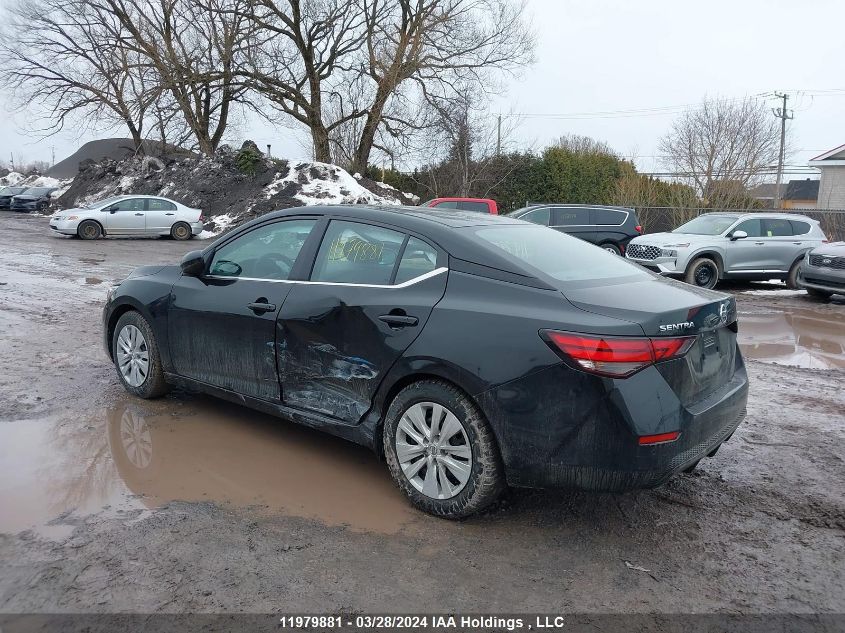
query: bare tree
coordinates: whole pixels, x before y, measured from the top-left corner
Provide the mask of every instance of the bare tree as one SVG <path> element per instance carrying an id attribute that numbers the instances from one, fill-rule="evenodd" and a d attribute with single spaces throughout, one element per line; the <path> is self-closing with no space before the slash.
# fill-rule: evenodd
<path id="1" fill-rule="evenodd" d="M 209 155 L 217 148 L 227 127 L 232 108 L 245 101 L 249 86 L 240 80 L 240 72 L 257 37 L 254 23 L 245 17 L 248 0 L 89 0 L 84 1 L 111 15 L 119 23 L 124 33 L 119 45 L 143 58 L 156 72 L 162 91 L 166 91 L 183 118 L 199 151 Z"/>
<path id="2" fill-rule="evenodd" d="M 686 113 L 676 120 L 670 131 L 661 141 L 659 146 L 665 162 L 681 179 L 690 183 L 708 206 L 741 206 L 747 197 L 747 187 L 759 181 L 767 170 L 777 159 L 779 151 L 779 127 L 763 103 L 750 99 L 739 101 L 706 99 L 699 108 Z"/>
<path id="3" fill-rule="evenodd" d="M 24 0 L 10 7 L 8 26 L 0 44 L 6 61 L 0 70 L 1 82 L 14 91 L 19 103 L 46 120 L 42 131 L 49 135 L 60 131 L 71 119 L 76 126 L 103 127 L 126 125 L 136 148 L 140 148 L 149 111 L 159 95 L 159 87 L 151 67 L 135 52 L 119 45 L 126 33 L 120 23 L 105 10 L 84 0 Z"/>

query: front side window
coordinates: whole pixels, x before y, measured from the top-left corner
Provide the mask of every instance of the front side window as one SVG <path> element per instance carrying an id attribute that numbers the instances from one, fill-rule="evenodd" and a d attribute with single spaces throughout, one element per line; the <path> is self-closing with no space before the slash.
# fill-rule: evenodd
<path id="1" fill-rule="evenodd" d="M 761 237 L 762 233 L 761 223 L 760 219 L 750 219 L 740 223 L 738 226 L 733 229 L 732 233 L 738 231 L 742 231 L 746 232 L 748 237 L 752 238 Z"/>
<path id="2" fill-rule="evenodd" d="M 176 209 L 175 204 L 167 200 L 152 198 L 147 199 L 147 210 L 152 211 L 175 211 Z"/>
<path id="3" fill-rule="evenodd" d="M 123 199 L 106 208 L 111 211 L 126 212 L 144 211 L 144 199 Z"/>
<path id="4" fill-rule="evenodd" d="M 437 251 L 427 243 L 417 238 L 411 237 L 407 243 L 400 262 L 394 282 L 396 284 L 400 284 L 411 280 L 435 270 L 437 262 Z"/>
<path id="5" fill-rule="evenodd" d="M 209 271 L 209 275 L 227 277 L 240 277 L 271 280 L 288 280 L 298 255 L 316 222 L 313 218 L 275 222 L 252 230 L 219 248 L 214 255 Z"/>
<path id="6" fill-rule="evenodd" d="M 457 209 L 462 210 L 474 212 L 485 213 L 489 213 L 489 207 L 487 203 L 474 201 L 461 201 L 457 203 Z"/>
<path id="7" fill-rule="evenodd" d="M 432 206 L 435 208 L 441 208 L 456 209 L 458 203 L 455 201 L 439 201 Z"/>
<path id="8" fill-rule="evenodd" d="M 394 267 L 405 238 L 404 233 L 375 226 L 354 222 L 332 220 L 329 225 L 316 258 L 311 278 L 312 281 L 359 284 L 385 285 L 390 283 Z"/>
<path id="9" fill-rule="evenodd" d="M 530 211 L 519 216 L 519 219 L 527 221 L 536 224 L 546 226 L 549 224 L 550 218 L 550 212 L 549 208 L 538 208 Z"/>
<path id="10" fill-rule="evenodd" d="M 635 264 L 584 241 L 557 231 L 548 231 L 539 226 L 513 225 L 504 227 L 486 226 L 475 230 L 475 234 L 493 249 L 560 281 L 583 281 L 629 279 L 650 279 L 650 274 Z"/>
<path id="11" fill-rule="evenodd" d="M 690 221 L 675 229 L 672 233 L 702 235 L 722 235 L 736 220 L 736 216 L 710 215 L 709 214 L 700 216 Z"/>

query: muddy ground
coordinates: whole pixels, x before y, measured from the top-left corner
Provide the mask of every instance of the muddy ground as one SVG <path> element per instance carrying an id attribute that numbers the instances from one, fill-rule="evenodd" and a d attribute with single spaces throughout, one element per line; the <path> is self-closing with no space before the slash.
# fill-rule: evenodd
<path id="1" fill-rule="evenodd" d="M 108 287 L 137 265 L 174 261 L 198 244 L 159 240 L 105 240 L 92 243 L 49 236 L 46 219 L 1 213 L 0 226 L 0 612 L 558 612 L 845 612 L 845 302 L 825 304 L 763 284 L 729 287 L 739 298 L 742 338 L 752 383 L 747 420 L 717 455 L 659 489 L 627 494 L 585 494 L 556 491 L 513 491 L 493 511 L 460 523 L 440 521 L 410 509 L 391 482 L 385 467 L 363 448 L 208 397 L 177 393 L 155 402 L 130 398 L 120 386 L 100 342 L 100 308 Z"/>

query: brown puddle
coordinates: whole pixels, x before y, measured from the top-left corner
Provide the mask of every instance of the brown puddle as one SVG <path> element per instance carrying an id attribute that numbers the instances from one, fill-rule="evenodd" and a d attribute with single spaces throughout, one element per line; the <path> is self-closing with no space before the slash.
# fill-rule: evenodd
<path id="1" fill-rule="evenodd" d="M 68 511 L 80 516 L 99 511 L 112 514 L 156 508 L 170 501 L 211 501 L 238 506 L 267 506 L 267 511 L 321 520 L 330 525 L 345 525 L 358 530 L 395 533 L 418 516 L 393 484 L 385 465 L 366 449 L 313 430 L 302 428 L 260 413 L 209 398 L 199 397 L 184 401 L 171 399 L 155 402 L 127 400 L 96 420 L 24 420 L 0 424 L 0 532 L 15 532 L 29 528 L 50 535 L 50 521 Z"/>
<path id="2" fill-rule="evenodd" d="M 739 343 L 745 357 L 771 363 L 817 369 L 845 368 L 845 313 L 823 312 L 811 309 L 790 307 L 788 312 L 739 312 Z"/>

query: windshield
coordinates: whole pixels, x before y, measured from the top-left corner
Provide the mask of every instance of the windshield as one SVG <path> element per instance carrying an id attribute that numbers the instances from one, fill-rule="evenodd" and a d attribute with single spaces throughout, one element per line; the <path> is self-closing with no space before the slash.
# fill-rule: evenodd
<path id="1" fill-rule="evenodd" d="M 39 188 L 31 188 L 24 190 L 27 195 L 41 196 L 50 193 L 53 189 L 46 187 L 41 187 Z"/>
<path id="2" fill-rule="evenodd" d="M 736 220 L 736 216 L 710 215 L 702 215 L 686 223 L 671 232 L 676 233 L 702 235 L 720 235 L 726 231 Z"/>
<path id="3" fill-rule="evenodd" d="M 0 190 L 0 195 L 15 195 L 23 193 L 27 189 L 20 187 L 5 187 Z"/>
<path id="4" fill-rule="evenodd" d="M 477 236 L 508 256 L 532 267 L 560 281 L 585 281 L 626 278 L 650 278 L 649 273 L 625 259 L 579 239 L 546 227 L 527 225 L 487 226 L 474 229 Z"/>
<path id="5" fill-rule="evenodd" d="M 119 196 L 113 196 L 103 200 L 97 201 L 88 202 L 81 205 L 81 207 L 86 208 L 92 209 L 97 208 L 105 206 L 122 198 Z"/>

